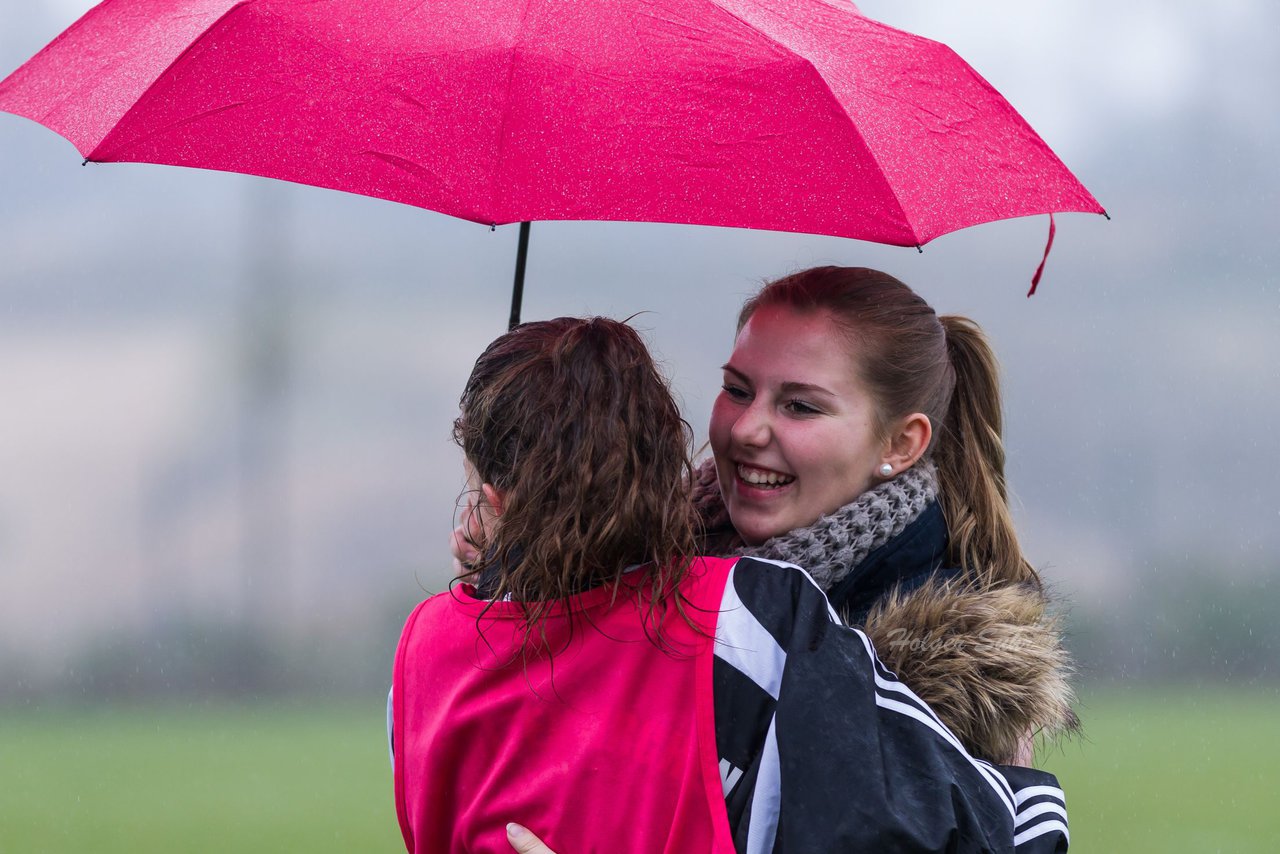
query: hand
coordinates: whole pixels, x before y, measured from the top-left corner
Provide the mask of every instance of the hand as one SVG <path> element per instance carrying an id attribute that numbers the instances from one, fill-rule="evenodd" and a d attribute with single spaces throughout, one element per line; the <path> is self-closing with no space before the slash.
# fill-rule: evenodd
<path id="1" fill-rule="evenodd" d="M 450 550 L 452 555 L 455 577 L 460 577 L 470 572 L 470 565 L 481 555 L 476 544 L 480 543 L 483 535 L 483 528 L 481 516 L 476 506 L 473 493 L 468 493 L 467 501 L 463 511 L 461 524 L 454 529 L 450 537 Z"/>
<path id="2" fill-rule="evenodd" d="M 479 556 L 479 551 L 468 539 L 469 533 L 465 524 L 455 528 L 450 536 L 450 549 L 453 560 L 453 566 L 455 577 L 461 577 L 471 572 L 471 565 Z"/>
<path id="3" fill-rule="evenodd" d="M 510 823 L 506 825 L 507 839 L 513 850 L 522 854 L 556 854 L 534 834 L 526 828 L 514 823 Z"/>

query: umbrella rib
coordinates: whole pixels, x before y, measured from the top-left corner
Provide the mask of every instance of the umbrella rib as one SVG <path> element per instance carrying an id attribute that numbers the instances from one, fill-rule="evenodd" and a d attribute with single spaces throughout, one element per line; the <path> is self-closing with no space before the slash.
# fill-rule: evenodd
<path id="1" fill-rule="evenodd" d="M 855 119 L 849 112 L 844 103 L 836 94 L 825 77 L 809 58 L 797 54 L 798 58 L 811 69 L 814 75 L 831 96 L 831 100 L 836 104 L 848 120 L 848 128 L 856 137 L 875 165 L 874 174 L 880 177 L 882 182 L 899 213 L 901 220 L 911 238 L 900 245 L 918 247 L 930 241 L 921 238 L 917 229 L 892 182 L 888 179 L 878 156 L 864 136 Z"/>
<path id="2" fill-rule="evenodd" d="M 774 36 L 762 30 L 750 21 L 726 7 L 718 0 L 711 0 L 715 6 L 786 53 L 789 57 L 803 62 L 820 82 L 849 121 L 849 126 L 875 164 L 877 174 L 883 178 L 885 174 L 878 157 L 863 135 L 842 101 L 836 94 L 823 74 L 811 60 Z M 891 182 L 884 178 L 883 182 L 898 211 L 911 239 L 901 244 L 905 246 L 919 246 L 929 241 L 919 239 L 918 232 Z M 865 17 L 858 13 L 860 17 L 872 23 L 879 23 Z"/>
<path id="3" fill-rule="evenodd" d="M 863 19 L 870 27 L 929 46 L 932 50 L 945 52 L 953 57 L 985 91 L 1000 100 L 1004 100 L 1003 96 L 983 75 L 948 44 L 914 33 L 894 27 L 863 15 Z M 1081 212 L 1100 212 L 1105 216 L 1106 212 L 1087 188 L 1069 172 L 1063 162 L 1036 130 L 1017 112 L 1013 111 L 1014 116 L 1033 142 L 1064 170 L 1088 200 L 1095 206 L 1091 209 L 1079 208 Z M 1061 212 L 1061 208 L 1053 207 L 1023 215 L 1028 216 Z M 1007 216 L 997 216 L 973 221 L 970 225 L 984 224 Z M 929 243 L 933 237 L 919 243 Z M 889 97 L 895 97 L 890 93 L 884 93 Z M 917 230 L 912 226 L 913 233 Z"/>
<path id="4" fill-rule="evenodd" d="M 252 0 L 238 0 L 208 26 L 203 29 L 162 71 L 155 76 L 112 127 L 94 146 L 93 151 L 85 155 L 86 162 L 95 160 L 94 156 L 123 124 L 126 118 L 136 111 L 150 93 L 166 75 L 200 44 L 233 13 L 240 8 L 249 4 Z"/>
<path id="5" fill-rule="evenodd" d="M 517 34 L 509 50 L 509 59 L 506 78 L 505 95 L 503 100 L 502 117 L 497 136 L 497 148 L 494 159 L 494 168 L 490 178 L 489 208 L 492 212 L 498 210 L 499 181 L 503 172 L 508 122 L 510 112 L 511 96 L 514 83 L 517 48 L 524 38 L 524 28 L 533 0 L 525 0 L 517 29 Z M 504 224 L 495 222 L 490 225 Z"/>
<path id="6" fill-rule="evenodd" d="M 922 238 L 900 197 L 897 188 L 887 179 L 885 171 L 876 152 L 868 142 L 853 117 L 849 113 L 843 102 L 838 99 L 823 75 L 814 66 L 814 72 L 827 90 L 831 92 L 833 100 L 839 105 L 841 110 L 849 119 L 849 126 L 875 165 L 875 174 L 881 176 L 891 199 L 901 215 L 901 219 L 912 239 L 903 245 L 919 247 L 930 241 Z"/>

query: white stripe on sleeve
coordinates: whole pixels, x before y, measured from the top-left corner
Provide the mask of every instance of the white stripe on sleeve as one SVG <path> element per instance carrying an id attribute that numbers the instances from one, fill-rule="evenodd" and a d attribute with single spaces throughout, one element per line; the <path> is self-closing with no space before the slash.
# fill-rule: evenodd
<path id="1" fill-rule="evenodd" d="M 769 694 L 774 700 L 778 699 L 787 654 L 740 599 L 735 588 L 735 569 L 730 569 L 716 626 L 715 655 L 741 672 Z"/>
<path id="2" fill-rule="evenodd" d="M 1038 837 L 1055 830 L 1061 831 L 1069 843 L 1070 840 L 1067 826 L 1062 822 L 1055 820 L 1038 824 L 1018 834 L 1014 838 L 1014 847 L 1018 846 L 1031 839 Z"/>
<path id="3" fill-rule="evenodd" d="M 1058 804 L 1051 802 L 1043 802 L 1032 806 L 1018 813 L 1015 819 L 1015 826 L 1020 827 L 1035 818 L 1046 813 L 1053 813 L 1061 816 L 1063 820 L 1067 819 L 1065 808 Z"/>
<path id="4" fill-rule="evenodd" d="M 771 723 L 766 737 L 752 798 L 746 845 L 746 854 L 769 854 L 774 848 L 780 811 L 781 793 L 780 761 L 777 742 L 775 717 Z"/>
<path id="5" fill-rule="evenodd" d="M 1016 804 L 1020 807 L 1024 802 L 1032 798 L 1042 796 L 1050 796 L 1065 804 L 1065 795 L 1062 789 L 1054 786 L 1033 786 L 1020 789 L 1016 792 L 1015 799 Z"/>

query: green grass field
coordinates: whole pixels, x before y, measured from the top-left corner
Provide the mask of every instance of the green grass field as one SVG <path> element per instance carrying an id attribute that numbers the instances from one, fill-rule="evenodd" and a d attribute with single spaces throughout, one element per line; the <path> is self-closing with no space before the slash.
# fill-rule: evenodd
<path id="1" fill-rule="evenodd" d="M 381 703 L 362 708 L 212 706 L 0 713 L 0 853 L 13 854 L 72 852 L 369 852 L 401 850 L 393 809 Z M 1200 694 L 1085 695 L 1082 711 L 1088 737 L 1042 760 L 1064 781 L 1071 817 L 1074 852 L 1280 852 L 1280 812 L 1273 803 L 1280 790 L 1280 699 L 1274 694 L 1235 695 L 1215 700 L 1208 688 Z"/>
<path id="2" fill-rule="evenodd" d="M 1083 695 L 1081 711 L 1086 737 L 1042 758 L 1038 764 L 1058 774 L 1067 796 L 1074 852 L 1193 852 L 1197 854 L 1249 852 L 1280 852 L 1280 812 L 1275 804 L 1280 794 L 1280 696 L 1276 692 L 1224 694 L 1220 687 L 1207 687 L 1197 692 Z"/>
<path id="3" fill-rule="evenodd" d="M 350 852 L 404 850 L 395 817 L 385 731 L 385 705 L 373 700 L 367 708 L 315 708 L 303 706 L 159 708 L 0 715 L 0 768 L 4 769 L 0 802 L 0 852 L 11 854 L 70 852 Z"/>

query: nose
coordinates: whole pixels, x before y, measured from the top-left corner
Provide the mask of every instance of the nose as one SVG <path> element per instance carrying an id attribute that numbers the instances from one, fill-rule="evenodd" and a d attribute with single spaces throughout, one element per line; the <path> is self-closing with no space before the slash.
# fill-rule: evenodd
<path id="1" fill-rule="evenodd" d="M 766 446 L 770 442 L 771 430 L 768 408 L 763 405 L 758 397 L 743 409 L 733 425 L 730 433 L 732 441 L 740 447 L 757 448 Z"/>

